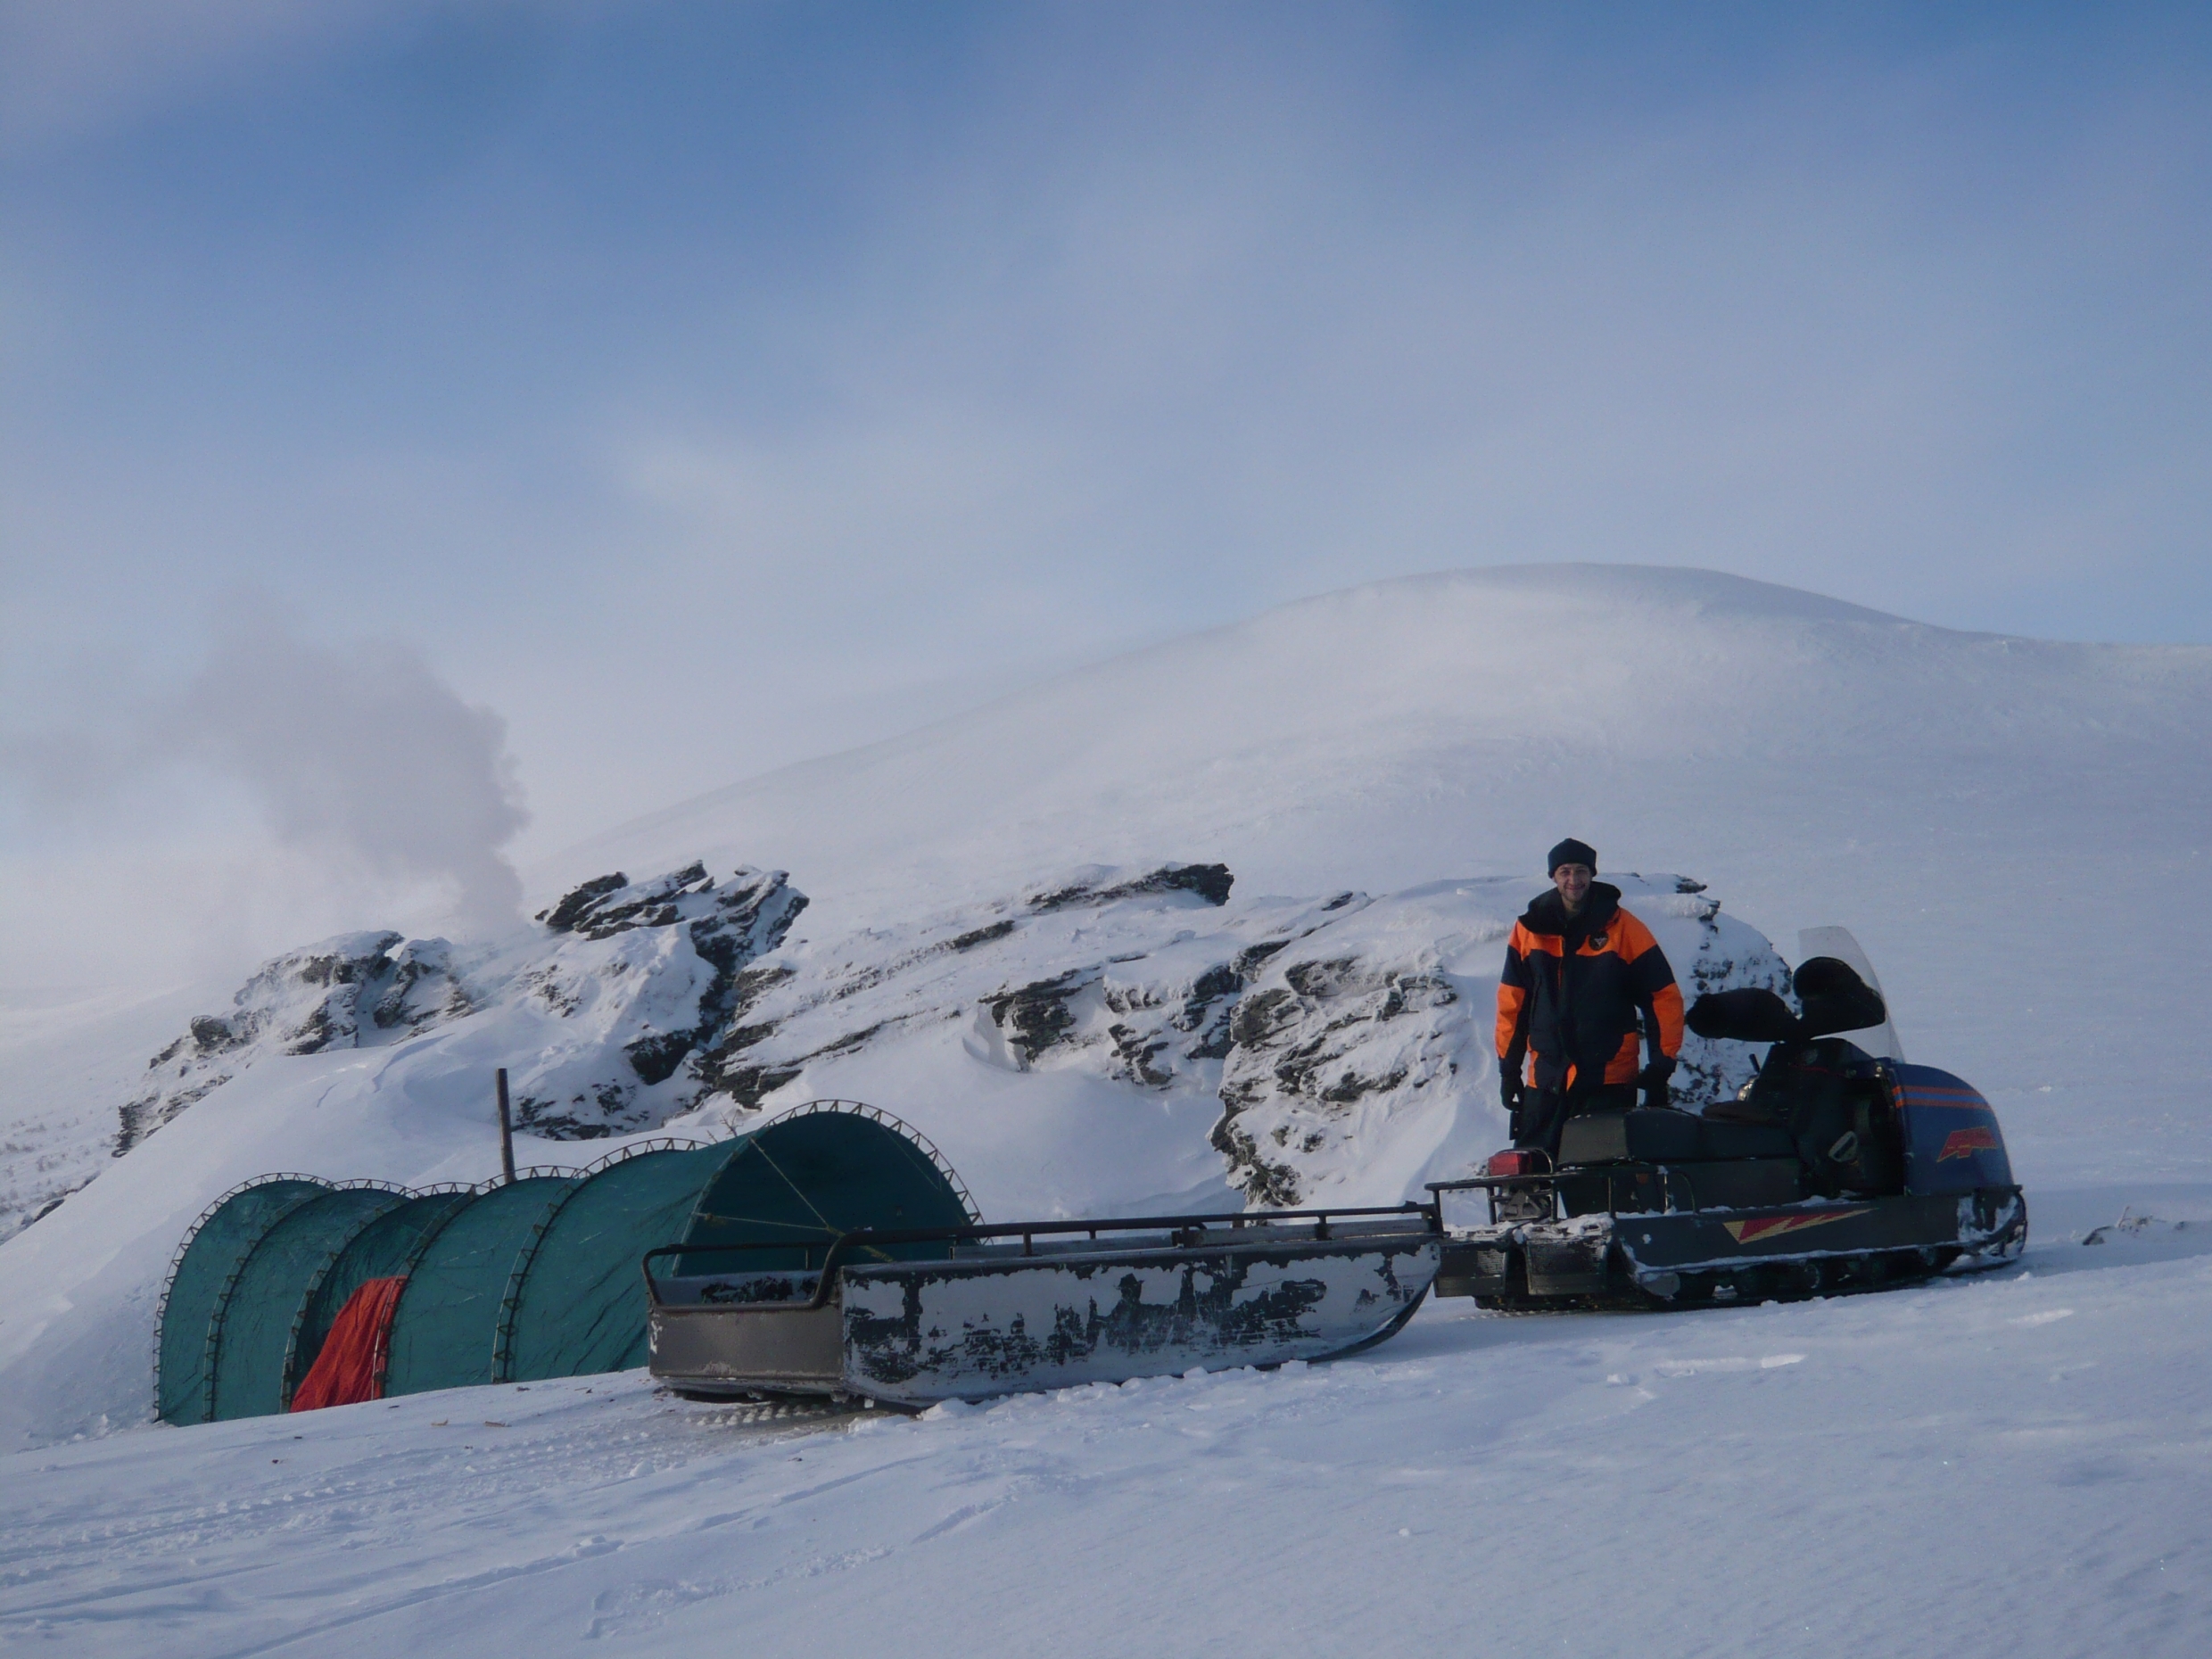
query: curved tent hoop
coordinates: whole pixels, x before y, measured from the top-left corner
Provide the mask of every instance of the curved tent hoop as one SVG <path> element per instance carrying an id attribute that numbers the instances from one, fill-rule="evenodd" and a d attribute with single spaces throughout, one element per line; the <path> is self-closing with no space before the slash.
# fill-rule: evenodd
<path id="1" fill-rule="evenodd" d="M 762 1272 L 804 1268 L 844 1234 L 863 1226 L 952 1227 L 976 1222 L 974 1202 L 936 1148 L 901 1120 L 863 1102 L 821 1100 L 754 1125 L 731 1143 L 727 1156 L 703 1188 L 677 1242 L 701 1248 L 700 1259 L 677 1258 L 676 1273 L 713 1272 L 725 1247 L 742 1245 L 763 1252 L 749 1259 Z M 936 1246 L 891 1245 L 884 1260 Z"/>
<path id="2" fill-rule="evenodd" d="M 155 1321 L 158 1331 L 185 1256 L 202 1228 L 235 1198 L 256 1187 L 279 1182 L 302 1183 L 318 1182 L 321 1178 L 295 1172 L 262 1175 L 235 1185 L 210 1202 L 190 1225 L 173 1252 L 164 1274 L 161 1291 L 157 1300 Z"/>
<path id="3" fill-rule="evenodd" d="M 950 1163 L 927 1136 L 895 1115 L 866 1102 L 839 1099 L 821 1099 L 803 1103 L 755 1127 L 763 1129 L 780 1121 L 829 1111 L 861 1117 L 902 1137 L 921 1152 L 950 1186 L 966 1212 L 969 1222 L 980 1224 L 982 1218 L 970 1193 Z"/>
<path id="4" fill-rule="evenodd" d="M 659 1136 L 630 1144 L 607 1154 L 574 1173 L 590 1177 L 639 1156 L 656 1151 L 699 1150 L 716 1143 L 715 1140 L 681 1136 Z"/>
<path id="5" fill-rule="evenodd" d="M 235 1292 L 268 1239 L 293 1216 L 328 1195 L 328 1184 L 317 1181 L 315 1190 L 300 1193 L 262 1223 L 253 1241 L 237 1256 L 222 1284 L 209 1319 L 202 1362 L 205 1395 L 204 1421 L 218 1421 L 220 1352 Z"/>
<path id="6" fill-rule="evenodd" d="M 423 1257 L 442 1233 L 475 1201 L 499 1183 L 495 1182 L 480 1186 L 466 1185 L 454 1195 L 458 1201 L 419 1234 L 409 1249 L 396 1275 L 403 1280 L 411 1279 Z M 385 1381 L 384 1370 L 380 1367 L 376 1377 L 376 1394 L 383 1395 Z M 396 1325 L 399 1307 L 395 1300 L 390 1323 Z M 404 1300 L 404 1288 L 399 1300 Z"/>
<path id="7" fill-rule="evenodd" d="M 223 1193 L 197 1216 L 171 1257 L 155 1312 L 155 1338 L 153 1355 L 153 1414 L 156 1420 L 169 1420 L 165 1408 L 166 1357 L 169 1345 L 169 1324 L 180 1278 L 194 1248 L 216 1219 L 255 1191 L 282 1185 L 298 1189 L 292 1202 L 282 1202 L 253 1229 L 210 1301 L 207 1315 L 209 1324 L 199 1350 L 199 1377 L 207 1389 L 199 1420 L 211 1408 L 211 1357 L 219 1331 L 221 1312 L 250 1253 L 261 1236 L 294 1207 L 330 1187 L 322 1178 L 294 1171 L 255 1176 Z"/>
<path id="8" fill-rule="evenodd" d="M 310 1354 L 301 1365 L 299 1341 L 312 1319 L 323 1327 L 316 1344 L 318 1351 L 346 1301 L 368 1277 L 407 1276 L 440 1232 L 490 1189 L 486 1184 L 444 1183 L 410 1191 L 398 1204 L 354 1234 L 319 1282 L 301 1300 L 285 1384 L 285 1407 L 316 1357 Z M 380 1394 L 384 1381 L 380 1369 L 375 1383 Z M 377 1235 L 384 1232 L 395 1235 L 380 1241 Z M 342 1273 L 345 1275 L 334 1284 L 332 1275 Z"/>
<path id="9" fill-rule="evenodd" d="M 572 1169 L 557 1176 L 500 1180 L 455 1208 L 410 1254 L 390 1325 L 384 1391 L 408 1393 L 491 1381 L 498 1312 L 516 1255 L 545 1217 L 581 1179 Z"/>

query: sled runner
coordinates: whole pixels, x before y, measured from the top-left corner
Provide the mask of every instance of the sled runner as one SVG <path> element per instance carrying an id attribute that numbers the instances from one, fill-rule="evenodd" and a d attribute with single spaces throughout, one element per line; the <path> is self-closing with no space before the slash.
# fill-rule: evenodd
<path id="1" fill-rule="evenodd" d="M 1702 1036 L 1770 1043 L 1756 1078 L 1737 1098 L 1697 1115 L 1668 1109 L 1616 1111 L 1568 1119 L 1556 1164 L 1538 1149 L 1498 1152 L 1480 1176 L 1429 1184 L 1440 1205 L 1448 1193 L 1480 1192 L 1489 1200 L 1489 1225 L 1456 1231 L 1446 1250 L 1435 1292 L 1499 1308 L 1668 1307 L 1796 1298 L 1894 1285 L 2014 1259 L 2026 1244 L 2026 1214 L 1993 1108 L 1974 1088 L 1950 1073 L 1869 1053 L 1836 1033 L 1872 1031 L 1893 1056 L 1897 1045 L 1879 990 L 1836 955 L 1808 959 L 1794 978 L 1802 1015 L 1769 990 L 1737 990 L 1700 997 L 1688 1021 Z"/>
<path id="2" fill-rule="evenodd" d="M 903 1407 L 1183 1372 L 1333 1358 L 1387 1339 L 1411 1317 L 1439 1269 L 1443 1234 L 1435 1205 L 1407 1204 L 1391 1208 L 970 1226 L 918 1230 L 862 1229 L 821 1239 L 800 1267 L 748 1267 L 746 1255 L 793 1245 L 667 1245 L 646 1256 L 652 1373 L 685 1395 L 719 1397 L 768 1391 L 832 1394 Z"/>

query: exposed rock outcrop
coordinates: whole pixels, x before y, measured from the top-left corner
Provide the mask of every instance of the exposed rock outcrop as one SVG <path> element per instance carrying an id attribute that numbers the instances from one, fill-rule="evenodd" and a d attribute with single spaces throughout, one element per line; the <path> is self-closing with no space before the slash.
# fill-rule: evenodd
<path id="1" fill-rule="evenodd" d="M 396 1043 L 477 1015 L 499 1022 L 451 1064 L 457 1080 L 506 1064 L 519 1129 L 552 1139 L 589 1139 L 651 1129 L 687 1114 L 736 1116 L 845 1087 L 851 1065 L 871 1098 L 888 1077 L 900 1089 L 965 1092 L 978 1065 L 1006 1073 L 1066 1073 L 1057 1098 L 1086 1077 L 1206 1122 L 1234 1186 L 1258 1205 L 1357 1201 L 1410 1191 L 1423 1171 L 1489 1151 L 1498 1136 L 1491 1010 L 1505 937 L 1528 896 L 1525 881 L 1440 883 L 1380 898 L 1359 893 L 1231 902 L 1232 873 L 1218 863 L 1079 871 L 1014 898 L 815 942 L 788 937 L 808 902 L 782 872 L 740 869 L 719 882 L 698 864 L 638 881 L 616 871 L 578 886 L 542 913 L 535 937 L 456 967 L 450 946 L 384 932 L 351 935 L 272 961 L 239 992 L 228 1013 L 202 1016 L 153 1061 L 148 1087 L 124 1108 L 123 1151 L 260 1057 Z M 1620 878 L 1625 902 L 1658 934 L 1688 996 L 1738 985 L 1787 988 L 1787 970 L 1767 942 L 1683 879 Z M 1677 1097 L 1692 1107 L 1731 1094 L 1750 1076 L 1747 1050 L 1690 1039 L 1676 1077 Z"/>
<path id="2" fill-rule="evenodd" d="M 1011 1071 L 1073 1070 L 1149 1092 L 1199 1094 L 1219 1101 L 1211 1142 L 1229 1163 L 1232 1183 L 1257 1204 L 1293 1204 L 1377 1180 L 1395 1158 L 1407 1176 L 1458 1133 L 1463 1104 L 1494 1114 L 1493 996 L 1505 937 L 1527 897 L 1524 882 L 1442 884 L 1383 898 L 1343 892 L 1322 900 L 1267 899 L 1229 905 L 1230 873 L 1220 866 L 1170 865 L 1136 876 L 1092 870 L 1016 900 L 792 950 L 750 970 L 742 1014 L 712 1053 L 716 1087 L 701 1102 L 749 1112 L 776 1099 L 838 1092 L 837 1069 L 855 1057 L 888 1054 L 952 1025 L 972 1059 Z M 1787 972 L 1767 942 L 1678 879 L 1624 879 L 1630 903 L 1658 932 L 1688 996 L 1725 984 L 1782 984 Z M 1677 1095 L 1693 1106 L 1733 1092 L 1749 1075 L 1747 1052 L 1690 1039 Z"/>
<path id="3" fill-rule="evenodd" d="M 581 884 L 542 916 L 550 945 L 521 976 L 529 1001 L 563 1021 L 567 1031 L 512 1069 L 517 1126 L 549 1139 L 590 1139 L 656 1127 L 722 1085 L 716 1054 L 747 1000 L 741 981 L 749 962 L 777 947 L 808 902 L 782 872 L 741 868 L 719 883 L 696 863 L 676 872 L 633 882 L 620 871 Z"/>
<path id="4" fill-rule="evenodd" d="M 453 968 L 450 945 L 444 939 L 409 940 L 395 931 L 371 931 L 338 936 L 269 961 L 235 995 L 229 1012 L 194 1017 L 186 1033 L 151 1059 L 142 1091 L 122 1106 L 114 1153 L 121 1155 L 263 1054 L 306 1055 L 334 1047 L 371 1046 L 409 1036 L 469 1013 L 473 1004 Z"/>
<path id="5" fill-rule="evenodd" d="M 515 1102 L 519 1127 L 551 1138 L 595 1138 L 652 1124 L 689 1110 L 719 1077 L 701 1055 L 723 1038 L 743 1003 L 739 977 L 754 958 L 774 949 L 807 902 L 781 872 L 741 869 L 719 884 L 699 864 L 634 884 L 620 872 L 582 884 L 541 917 L 545 933 L 520 947 L 479 953 L 464 977 L 446 940 L 409 940 L 389 929 L 342 936 L 269 961 L 237 992 L 228 1012 L 194 1017 L 184 1034 L 152 1059 L 146 1085 L 122 1108 L 115 1152 L 121 1154 L 263 1056 L 385 1045 L 415 1036 L 485 1008 L 522 1006 L 555 1026 L 514 1058 Z"/>

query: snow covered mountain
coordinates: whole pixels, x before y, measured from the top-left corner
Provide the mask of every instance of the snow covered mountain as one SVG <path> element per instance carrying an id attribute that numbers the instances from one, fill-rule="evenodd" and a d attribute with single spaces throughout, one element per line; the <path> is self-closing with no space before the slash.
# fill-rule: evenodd
<path id="1" fill-rule="evenodd" d="M 1498 1129 L 1480 1022 L 1506 924 L 1540 882 L 1540 850 L 1567 831 L 1596 842 L 1604 865 L 1691 871 L 1713 893 L 1622 880 L 1683 975 L 1772 977 L 1796 927 L 1842 921 L 1870 947 L 1913 1055 L 1963 1071 L 1996 1100 L 2028 1183 L 2212 1174 L 2211 1059 L 2189 1041 L 2193 979 L 2140 971 L 2145 919 L 2175 941 L 2206 931 L 2212 650 L 2061 645 L 1952 632 L 1710 573 L 1589 566 L 1459 572 L 1338 593 L 1085 670 L 905 737 L 719 791 L 615 830 L 532 873 L 542 921 L 507 939 L 449 945 L 371 932 L 282 957 L 246 987 L 130 1013 L 128 1083 L 109 1025 L 89 1022 L 18 1067 L 45 1115 L 7 1179 L 28 1196 L 100 1177 L 0 1249 L 0 1440 L 12 1444 L 134 1418 L 162 1267 L 195 1213 L 235 1181 L 275 1168 L 409 1182 L 481 1179 L 493 1168 L 490 1070 L 509 1066 L 537 1161 L 570 1162 L 558 1140 L 689 1127 L 816 1095 L 861 1097 L 911 1118 L 945 1149 L 990 1213 L 1137 1208 L 1172 1199 L 1396 1193 L 1486 1149 Z M 1699 1087 L 1724 1086 L 1729 1062 L 1710 1056 Z"/>
<path id="2" fill-rule="evenodd" d="M 2212 1141 L 2198 1103 L 2212 1092 L 2212 1053 L 2164 1036 L 2194 1023 L 2191 981 L 2140 971 L 2142 927 L 2189 939 L 2212 929 L 2212 648 L 2068 644 L 1945 631 L 1772 585 L 1696 570 L 1560 565 L 1456 572 L 1354 588 L 1099 664 L 909 735 L 733 786 L 623 826 L 530 873 L 548 896 L 605 870 L 745 863 L 788 867 L 817 904 L 809 927 L 836 933 L 1036 886 L 1079 860 L 1148 869 L 1170 860 L 1226 863 L 1245 893 L 1397 892 L 1446 878 L 1511 878 L 1538 887 L 1543 850 L 1564 832 L 1592 841 L 1607 867 L 1690 871 L 1771 939 L 1830 922 L 1852 927 L 1879 968 L 1915 1056 L 1957 1069 L 1998 1096 L 2018 1140 L 2102 1168 L 2212 1168 Z M 2129 1133 L 2086 1136 L 2083 1129 L 2125 1120 Z"/>

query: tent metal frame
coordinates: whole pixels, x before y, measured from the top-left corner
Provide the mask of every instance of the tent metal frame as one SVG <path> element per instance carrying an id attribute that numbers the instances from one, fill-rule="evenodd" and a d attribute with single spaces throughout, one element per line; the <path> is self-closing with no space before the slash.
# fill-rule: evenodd
<path id="1" fill-rule="evenodd" d="M 190 1225 L 171 1256 L 166 1270 L 154 1316 L 154 1338 L 151 1358 L 153 1390 L 149 1421 L 161 1421 L 161 1357 L 168 1309 L 184 1259 L 204 1226 L 234 1199 L 252 1189 L 273 1184 L 306 1182 L 326 1187 L 330 1184 L 322 1178 L 299 1172 L 278 1172 L 256 1176 L 237 1184 L 210 1202 Z M 211 1399 L 212 1377 L 209 1377 Z M 228 1286 L 223 1293 L 227 1300 Z"/>

